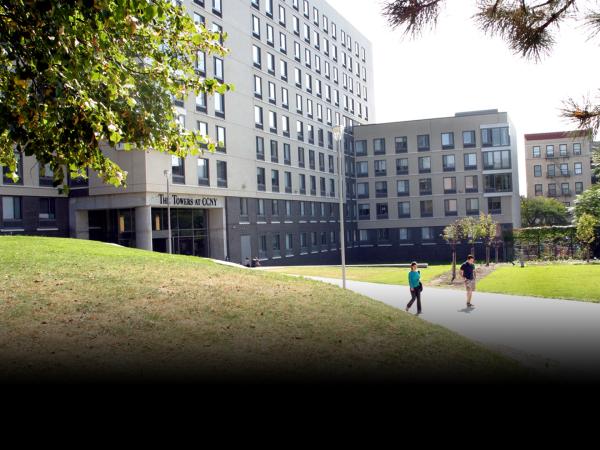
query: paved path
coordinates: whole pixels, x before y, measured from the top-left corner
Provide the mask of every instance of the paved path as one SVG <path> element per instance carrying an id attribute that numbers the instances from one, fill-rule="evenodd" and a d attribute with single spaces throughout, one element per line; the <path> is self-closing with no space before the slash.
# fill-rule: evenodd
<path id="1" fill-rule="evenodd" d="M 505 353 L 527 365 L 543 369 L 551 374 L 590 377 L 600 380 L 600 304 L 583 302 L 475 292 L 472 300 L 475 308 L 467 309 L 464 290 L 425 287 L 422 297 L 423 313 L 420 318 L 443 326 L 495 350 Z M 347 281 L 347 288 L 403 310 L 410 299 L 409 287 L 352 281 Z M 306 277 L 313 279 L 341 286 L 341 280 L 315 277 Z M 416 313 L 416 303 L 410 310 Z"/>

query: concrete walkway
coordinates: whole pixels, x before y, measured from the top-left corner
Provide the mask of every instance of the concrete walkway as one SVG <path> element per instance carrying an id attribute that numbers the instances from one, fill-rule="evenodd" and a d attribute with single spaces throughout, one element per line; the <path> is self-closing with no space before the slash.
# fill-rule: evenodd
<path id="1" fill-rule="evenodd" d="M 423 313 L 419 318 L 440 325 L 531 366 L 553 375 L 574 377 L 578 379 L 594 377 L 596 381 L 600 380 L 600 304 L 571 301 L 475 292 L 472 301 L 475 308 L 467 309 L 465 292 L 453 289 L 433 288 L 425 286 L 422 296 Z M 404 310 L 410 298 L 409 287 L 352 281 L 347 281 L 347 288 L 400 309 Z M 341 286 L 341 280 L 315 277 L 305 277 Z M 417 313 L 415 303 L 410 313 Z"/>

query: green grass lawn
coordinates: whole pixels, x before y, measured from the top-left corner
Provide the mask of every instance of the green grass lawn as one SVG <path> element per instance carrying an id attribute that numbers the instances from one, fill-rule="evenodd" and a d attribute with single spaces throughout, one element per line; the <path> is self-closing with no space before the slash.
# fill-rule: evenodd
<path id="1" fill-rule="evenodd" d="M 408 285 L 408 268 L 386 267 L 347 267 L 346 273 L 347 279 L 351 280 L 385 284 Z M 269 268 L 269 272 L 276 272 L 295 275 L 314 276 L 329 278 L 342 278 L 341 266 L 304 266 L 300 267 L 292 266 L 287 267 Z M 425 283 L 452 269 L 450 265 L 431 265 L 425 269 L 420 269 L 423 283 Z"/>
<path id="2" fill-rule="evenodd" d="M 154 253 L 83 240 L 0 236 L 0 378 L 77 380 L 82 378 L 151 380 L 156 379 L 262 380 L 361 379 L 396 380 L 418 378 L 449 380 L 482 380 L 529 379 L 533 375 L 515 362 L 482 347 L 444 328 L 433 325 L 384 304 L 330 285 L 274 273 L 226 267 L 198 258 Z"/>
<path id="3" fill-rule="evenodd" d="M 527 265 L 523 268 L 516 266 L 505 266 L 499 268 L 477 283 L 477 287 L 479 291 L 521 295 L 568 299 L 593 302 L 600 302 L 600 265 L 574 264 L 549 264 L 547 265 Z"/>

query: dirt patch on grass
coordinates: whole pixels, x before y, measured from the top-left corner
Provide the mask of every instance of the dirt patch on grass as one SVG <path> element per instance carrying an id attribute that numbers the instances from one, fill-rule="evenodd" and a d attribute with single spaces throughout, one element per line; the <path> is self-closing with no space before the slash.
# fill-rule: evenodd
<path id="1" fill-rule="evenodd" d="M 457 264 L 456 273 L 456 279 L 452 282 L 452 272 L 451 270 L 442 274 L 427 284 L 433 287 L 443 287 L 459 289 L 464 288 L 464 279 L 460 275 L 460 264 Z M 506 266 L 506 264 L 498 264 L 490 263 L 489 267 L 484 265 L 486 264 L 478 265 L 476 269 L 478 281 L 483 279 L 499 267 Z"/>

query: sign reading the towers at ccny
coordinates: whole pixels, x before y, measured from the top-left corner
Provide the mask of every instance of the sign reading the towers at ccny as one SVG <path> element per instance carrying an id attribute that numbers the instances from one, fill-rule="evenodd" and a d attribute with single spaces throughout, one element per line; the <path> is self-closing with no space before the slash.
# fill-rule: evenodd
<path id="1" fill-rule="evenodd" d="M 151 204 L 159 206 L 165 206 L 169 203 L 171 207 L 183 207 L 206 208 L 224 208 L 224 202 L 223 198 L 217 197 L 170 194 L 170 203 L 166 194 L 158 194 L 157 196 L 153 196 Z"/>

